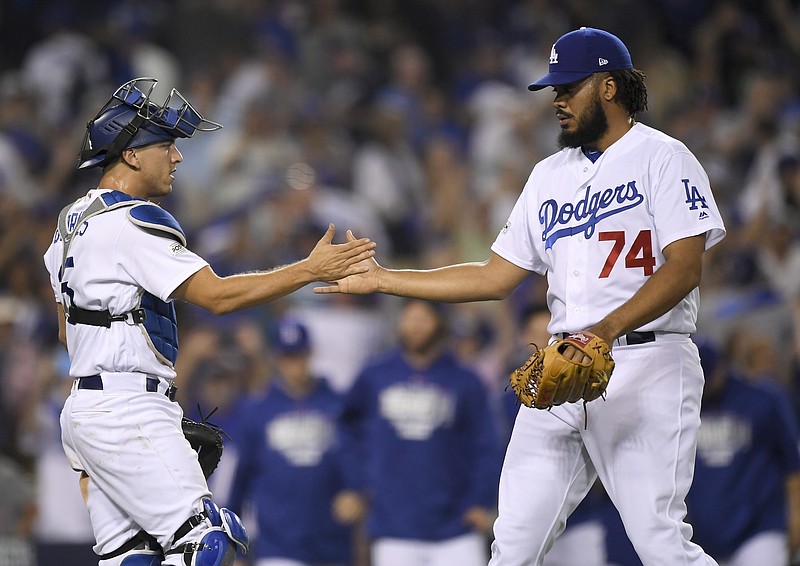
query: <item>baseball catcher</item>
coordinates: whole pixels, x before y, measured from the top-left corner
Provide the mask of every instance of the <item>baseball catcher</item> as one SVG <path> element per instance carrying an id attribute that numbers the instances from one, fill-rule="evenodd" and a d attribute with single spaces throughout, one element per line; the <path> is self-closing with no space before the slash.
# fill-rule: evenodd
<path id="1" fill-rule="evenodd" d="M 591 333 L 582 331 L 555 340 L 552 344 L 540 349 L 534 345 L 535 351 L 521 367 L 513 371 L 510 376 L 510 386 L 520 402 L 527 407 L 542 409 L 549 409 L 567 402 L 571 403 L 581 400 L 588 402 L 604 395 L 615 364 L 611 354 L 611 349 L 605 341 Z M 565 352 L 571 344 L 585 355 L 572 358 L 565 356 Z"/>

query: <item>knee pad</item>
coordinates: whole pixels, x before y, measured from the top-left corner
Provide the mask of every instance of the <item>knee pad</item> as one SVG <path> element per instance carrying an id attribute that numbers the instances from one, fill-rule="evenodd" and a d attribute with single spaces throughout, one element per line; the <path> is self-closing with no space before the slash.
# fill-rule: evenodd
<path id="1" fill-rule="evenodd" d="M 212 526 L 203 532 L 199 541 L 186 542 L 170 550 L 165 554 L 182 554 L 184 563 L 188 566 L 232 566 L 239 550 L 245 555 L 249 547 L 249 539 L 246 530 L 239 517 L 227 508 L 219 508 L 212 500 L 205 498 L 203 504 L 207 522 Z"/>
<path id="2" fill-rule="evenodd" d="M 189 543 L 183 553 L 184 563 L 188 566 L 233 566 L 237 556 L 236 547 L 224 531 L 218 527 L 214 527 L 206 531 L 199 543 Z"/>
<path id="3" fill-rule="evenodd" d="M 245 528 L 240 518 L 233 512 L 226 508 L 220 508 L 209 499 L 203 499 L 204 508 L 213 526 L 221 529 L 243 554 L 246 554 L 249 548 L 249 537 Z"/>

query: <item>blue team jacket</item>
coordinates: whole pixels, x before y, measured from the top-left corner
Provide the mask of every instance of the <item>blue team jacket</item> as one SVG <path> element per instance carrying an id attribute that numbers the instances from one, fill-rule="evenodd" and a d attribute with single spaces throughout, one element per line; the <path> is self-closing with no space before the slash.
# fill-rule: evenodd
<path id="1" fill-rule="evenodd" d="M 714 557 L 723 558 L 731 556 L 742 542 L 764 530 L 786 530 L 786 498 L 784 483 L 787 475 L 800 470 L 799 434 L 796 421 L 784 393 L 777 385 L 766 382 L 752 382 L 730 373 L 724 390 L 712 399 L 703 399 L 694 481 L 687 498 L 688 518 L 694 529 L 693 539 Z"/>
<path id="2" fill-rule="evenodd" d="M 306 398 L 296 399 L 288 395 L 277 379 L 263 399 L 252 401 L 243 412 L 241 452 L 231 496 L 230 509 L 240 513 L 245 501 L 253 501 L 258 520 L 258 529 L 253 552 L 255 558 L 280 557 L 306 562 L 331 563 L 350 563 L 351 529 L 334 522 L 331 511 L 332 497 L 343 488 L 339 459 L 339 440 L 337 427 L 341 406 L 341 396 L 330 388 L 325 380 L 318 380 L 315 389 Z"/>
<path id="3" fill-rule="evenodd" d="M 396 350 L 365 366 L 346 396 L 343 425 L 348 486 L 367 492 L 371 499 L 371 509 L 367 526 L 370 536 L 435 541 L 455 537 L 470 531 L 461 519 L 466 509 L 476 505 L 494 509 L 502 455 L 500 441 L 488 399 L 488 392 L 476 374 L 447 353 L 422 370 L 411 368 L 400 351 Z"/>

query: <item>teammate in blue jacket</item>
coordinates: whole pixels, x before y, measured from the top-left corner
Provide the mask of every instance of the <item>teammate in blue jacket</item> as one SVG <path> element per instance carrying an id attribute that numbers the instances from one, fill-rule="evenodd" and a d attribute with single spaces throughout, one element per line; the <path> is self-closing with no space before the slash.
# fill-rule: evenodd
<path id="1" fill-rule="evenodd" d="M 800 433 L 785 394 L 774 382 L 750 381 L 726 363 L 719 348 L 709 340 L 699 344 L 701 360 L 707 381 L 703 399 L 694 482 L 687 499 L 687 503 L 695 540 L 723 566 L 786 566 L 789 562 L 790 552 L 796 554 L 800 546 Z"/>
<path id="2" fill-rule="evenodd" d="M 488 559 L 487 532 L 494 517 L 496 489 L 501 461 L 500 445 L 484 385 L 473 371 L 460 364 L 446 348 L 445 314 L 438 304 L 409 300 L 401 309 L 398 327 L 400 346 L 364 368 L 347 394 L 344 421 L 350 464 L 350 486 L 365 496 L 369 509 L 367 531 L 373 541 L 371 553 L 374 566 L 452 566 L 485 566 Z M 353 491 L 340 494 L 342 499 L 353 498 Z"/>
<path id="3" fill-rule="evenodd" d="M 276 356 L 277 376 L 264 397 L 254 401 L 243 413 L 241 446 L 247 447 L 240 456 L 230 503 L 231 509 L 241 510 L 247 500 L 254 502 L 258 533 L 253 542 L 256 566 L 343 566 L 351 562 L 351 528 L 335 522 L 331 507 L 333 498 L 343 487 L 339 464 L 337 425 L 341 408 L 341 396 L 332 389 L 325 380 L 311 374 L 309 364 L 312 345 L 307 327 L 295 319 L 286 318 L 277 326 L 273 340 Z"/>

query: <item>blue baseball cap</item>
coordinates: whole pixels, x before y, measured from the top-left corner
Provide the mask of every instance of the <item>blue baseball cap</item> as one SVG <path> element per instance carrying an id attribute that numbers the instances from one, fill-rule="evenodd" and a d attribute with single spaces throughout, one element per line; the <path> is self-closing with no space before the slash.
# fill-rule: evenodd
<path id="1" fill-rule="evenodd" d="M 311 348 L 310 336 L 307 327 L 295 318 L 283 318 L 274 329 L 272 336 L 272 343 L 276 352 L 281 355 L 292 355 L 308 353 Z"/>
<path id="2" fill-rule="evenodd" d="M 633 68 L 631 57 L 626 45 L 616 36 L 606 31 L 587 27 L 582 27 L 560 37 L 551 49 L 548 73 L 528 86 L 528 90 L 535 91 L 548 87 L 567 84 L 582 80 L 597 72 L 609 71 Z"/>

